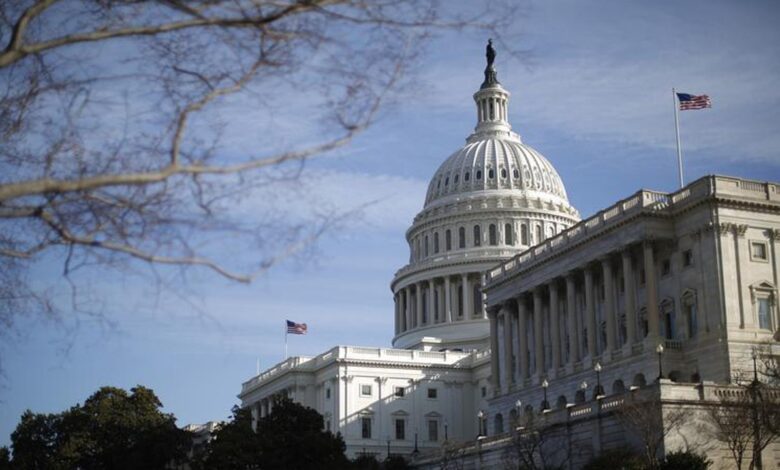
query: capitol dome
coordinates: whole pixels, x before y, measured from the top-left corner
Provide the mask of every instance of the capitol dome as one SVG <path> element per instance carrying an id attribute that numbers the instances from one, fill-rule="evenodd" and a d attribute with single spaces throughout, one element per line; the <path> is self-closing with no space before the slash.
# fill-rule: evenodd
<path id="1" fill-rule="evenodd" d="M 518 136 L 514 135 L 479 139 L 472 139 L 462 148 L 450 156 L 439 168 L 429 184 L 425 205 L 428 208 L 454 198 L 486 191 L 492 192 L 503 191 L 525 191 L 528 197 L 542 197 L 561 205 L 569 205 L 565 189 L 560 177 L 550 162 L 534 149 L 522 143 Z"/>
<path id="2" fill-rule="evenodd" d="M 483 273 L 497 264 L 559 233 L 579 221 L 579 213 L 569 203 L 563 182 L 550 161 L 522 141 L 512 129 L 508 119 L 509 92 L 499 83 L 493 62 L 495 52 L 489 43 L 487 52 L 488 62 L 483 83 L 473 96 L 477 113 L 477 125 L 463 147 L 452 154 L 442 163 L 430 181 L 424 205 L 405 234 L 410 248 L 409 263 L 397 272 L 391 285 L 395 302 L 395 327 L 394 346 L 400 348 L 438 350 L 450 349 L 471 350 L 487 347 L 488 325 L 481 290 Z"/>

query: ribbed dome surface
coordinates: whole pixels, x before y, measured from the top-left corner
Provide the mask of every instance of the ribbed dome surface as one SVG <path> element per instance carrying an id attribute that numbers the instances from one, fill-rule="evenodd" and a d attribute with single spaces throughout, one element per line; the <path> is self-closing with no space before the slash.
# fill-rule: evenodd
<path id="1" fill-rule="evenodd" d="M 523 190 L 527 196 L 542 197 L 557 203 L 568 203 L 566 192 L 560 177 L 550 162 L 534 149 L 524 144 L 514 134 L 506 137 L 496 137 L 470 140 L 464 147 L 453 154 L 443 163 L 434 175 L 429 185 L 425 204 L 426 208 L 441 200 L 460 195 L 495 190 Z"/>

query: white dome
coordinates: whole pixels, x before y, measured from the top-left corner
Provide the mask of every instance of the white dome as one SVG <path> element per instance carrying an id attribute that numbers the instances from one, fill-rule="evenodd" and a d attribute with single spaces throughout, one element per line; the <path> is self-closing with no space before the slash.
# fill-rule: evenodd
<path id="1" fill-rule="evenodd" d="M 512 129 L 508 119 L 509 92 L 501 86 L 491 59 L 496 56 L 489 43 L 484 81 L 473 97 L 476 105 L 477 123 L 474 133 L 467 138 L 465 146 L 448 157 L 435 173 L 429 185 L 424 207 L 416 216 L 406 235 L 410 250 L 409 263 L 397 271 L 391 285 L 395 303 L 395 347 L 421 349 L 481 349 L 487 347 L 489 336 L 488 324 L 481 291 L 482 273 L 579 222 L 579 214 L 569 203 L 561 178 L 550 162 L 534 149 L 526 145 Z"/>
<path id="2" fill-rule="evenodd" d="M 426 209 L 438 204 L 447 202 L 456 197 L 467 195 L 488 195 L 484 192 L 505 191 L 521 192 L 527 198 L 539 198 L 549 200 L 556 205 L 568 205 L 568 200 L 564 186 L 559 175 L 550 162 L 534 149 L 524 144 L 514 135 L 506 137 L 495 137 L 472 140 L 461 149 L 451 155 L 439 168 L 434 175 L 429 185 L 425 205 Z"/>

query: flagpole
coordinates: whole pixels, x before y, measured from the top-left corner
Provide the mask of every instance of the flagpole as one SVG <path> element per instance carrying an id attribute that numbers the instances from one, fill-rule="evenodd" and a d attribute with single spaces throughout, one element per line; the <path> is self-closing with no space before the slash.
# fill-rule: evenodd
<path id="1" fill-rule="evenodd" d="M 287 335 L 288 337 L 287 330 L 287 324 L 285 320 L 285 348 L 284 359 L 286 360 L 288 356 Z"/>
<path id="2" fill-rule="evenodd" d="M 677 153 L 679 176 L 679 180 L 680 188 L 684 187 L 683 170 L 681 147 L 679 124 L 679 109 L 676 92 L 675 88 L 672 89 L 674 111 L 675 119 L 676 141 L 677 147 Z"/>

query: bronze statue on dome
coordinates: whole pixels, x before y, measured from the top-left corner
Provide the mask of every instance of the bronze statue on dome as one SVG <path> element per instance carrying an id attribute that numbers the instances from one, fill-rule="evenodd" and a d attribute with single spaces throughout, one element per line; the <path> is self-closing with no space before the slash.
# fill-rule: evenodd
<path id="1" fill-rule="evenodd" d="M 496 52 L 492 44 L 492 39 L 489 39 L 488 42 L 486 49 L 487 64 L 488 68 L 492 67 L 496 56 Z"/>

